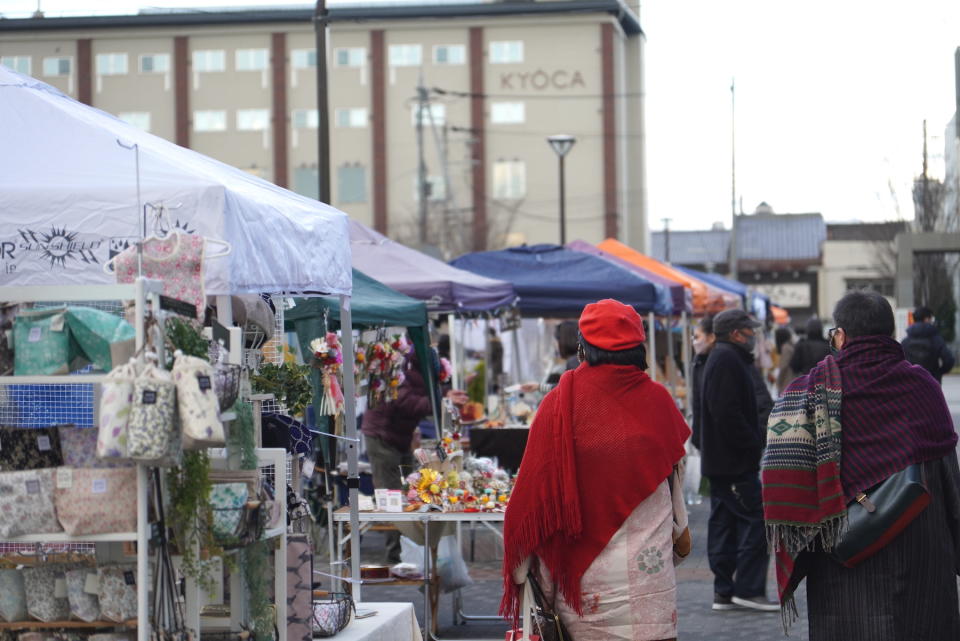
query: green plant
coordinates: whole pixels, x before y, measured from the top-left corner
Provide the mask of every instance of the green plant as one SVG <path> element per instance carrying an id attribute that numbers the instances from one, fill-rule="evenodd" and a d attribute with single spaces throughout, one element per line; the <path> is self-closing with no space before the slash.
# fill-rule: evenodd
<path id="1" fill-rule="evenodd" d="M 485 391 L 486 383 L 486 366 L 485 361 L 481 361 L 474 367 L 474 374 L 467 385 L 467 391 L 470 401 L 486 404 L 486 395 Z"/>
<path id="2" fill-rule="evenodd" d="M 243 401 L 237 401 L 231 409 L 236 413 L 237 417 L 227 432 L 227 447 L 229 452 L 239 452 L 240 458 L 240 469 L 247 470 L 257 469 L 257 459 L 255 449 L 255 438 L 253 416 L 253 411 L 251 405 Z"/>
<path id="3" fill-rule="evenodd" d="M 250 619 L 251 627 L 255 641 L 268 641 L 273 639 L 275 613 L 272 607 L 267 590 L 267 579 L 270 573 L 269 556 L 272 550 L 272 541 L 259 541 L 244 548 L 241 553 L 241 561 L 243 576 L 248 591 Z"/>
<path id="4" fill-rule="evenodd" d="M 205 451 L 184 452 L 182 466 L 170 468 L 167 472 L 167 485 L 169 489 L 169 509 L 168 520 L 183 560 L 183 574 L 196 580 L 203 589 L 212 590 L 213 584 L 210 565 L 204 561 L 204 557 L 223 556 L 223 551 L 214 539 L 209 524 L 212 519 L 210 500 L 212 485 L 209 474 L 211 462 Z M 197 555 L 198 548 L 202 553 Z"/>
<path id="5" fill-rule="evenodd" d="M 311 368 L 307 365 L 299 365 L 295 363 L 286 362 L 281 365 L 270 363 L 262 365 L 259 372 L 251 376 L 251 382 L 256 392 L 266 394 L 274 394 L 276 401 L 283 404 L 292 416 L 301 415 L 312 399 L 312 389 L 309 378 Z"/>
<path id="6" fill-rule="evenodd" d="M 209 352 L 209 343 L 194 325 L 176 317 L 171 317 L 165 321 L 164 328 L 168 350 L 168 369 L 172 366 L 174 350 L 179 350 L 186 355 L 207 359 Z"/>

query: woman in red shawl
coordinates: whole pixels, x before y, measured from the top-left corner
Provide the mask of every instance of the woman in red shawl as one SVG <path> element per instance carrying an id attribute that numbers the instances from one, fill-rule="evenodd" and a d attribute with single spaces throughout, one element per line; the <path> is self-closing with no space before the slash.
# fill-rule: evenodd
<path id="1" fill-rule="evenodd" d="M 579 321 L 581 366 L 563 375 L 557 388 L 545 397 L 537 413 L 505 519 L 504 597 L 501 612 L 516 621 L 520 610 L 520 587 L 528 571 L 536 574 L 572 637 L 578 641 L 617 639 L 644 641 L 671 639 L 676 636 L 676 582 L 673 564 L 673 507 L 669 483 L 672 469 L 682 458 L 689 429 L 666 388 L 648 378 L 642 321 L 635 310 L 617 301 L 608 299 L 586 306 Z"/>

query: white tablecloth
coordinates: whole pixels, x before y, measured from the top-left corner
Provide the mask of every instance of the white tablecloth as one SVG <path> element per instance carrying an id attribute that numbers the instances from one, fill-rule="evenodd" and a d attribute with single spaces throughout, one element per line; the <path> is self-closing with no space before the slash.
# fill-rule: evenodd
<path id="1" fill-rule="evenodd" d="M 372 610 L 377 612 L 376 616 L 352 620 L 348 627 L 334 637 L 338 641 L 422 641 L 422 636 L 412 603 L 386 603 L 365 602 L 356 604 L 357 612 L 368 611 Z"/>

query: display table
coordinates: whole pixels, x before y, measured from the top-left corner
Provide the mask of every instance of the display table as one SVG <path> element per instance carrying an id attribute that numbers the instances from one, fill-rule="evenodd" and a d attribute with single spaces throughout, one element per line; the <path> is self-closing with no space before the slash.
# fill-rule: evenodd
<path id="1" fill-rule="evenodd" d="M 424 563 L 424 575 L 423 582 L 425 595 L 424 606 L 423 638 L 429 640 L 436 639 L 432 625 L 435 621 L 433 610 L 436 601 L 435 582 L 431 579 L 435 571 L 431 549 L 435 548 L 438 540 L 435 530 L 439 530 L 438 524 L 444 528 L 461 523 L 481 523 L 490 524 L 503 521 L 505 516 L 504 512 L 410 512 L 392 513 L 375 511 L 358 513 L 362 530 L 367 525 L 378 523 L 419 524 L 423 529 Z M 348 508 L 342 508 L 334 512 L 334 519 L 337 524 L 336 532 L 337 538 L 335 567 L 343 567 L 342 553 L 344 544 L 352 538 L 353 533 L 344 534 L 343 529 L 344 523 L 349 523 L 350 515 Z M 363 584 L 376 584 L 384 581 L 375 579 L 362 581 Z"/>
<path id="2" fill-rule="evenodd" d="M 354 618 L 348 626 L 334 637 L 339 641 L 422 641 L 422 637 L 412 603 L 405 603 L 393 602 L 389 603 L 369 602 L 363 602 L 356 605 L 358 613 L 366 611 L 376 611 L 376 615 L 367 618 L 359 619 Z"/>
<path id="3" fill-rule="evenodd" d="M 494 428 L 472 429 L 469 435 L 470 443 L 469 448 L 471 455 L 478 457 L 497 457 L 499 466 L 513 474 L 518 471 L 529 436 L 529 428 L 507 428 Z"/>

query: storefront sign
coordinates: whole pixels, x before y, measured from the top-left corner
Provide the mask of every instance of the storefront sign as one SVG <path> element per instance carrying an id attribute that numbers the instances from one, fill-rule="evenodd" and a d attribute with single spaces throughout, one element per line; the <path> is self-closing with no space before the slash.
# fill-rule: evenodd
<path id="1" fill-rule="evenodd" d="M 500 90 L 530 90 L 543 91 L 548 89 L 561 90 L 573 89 L 577 87 L 586 88 L 583 76 L 580 71 L 557 70 L 549 71 L 541 69 L 530 72 L 504 72 L 500 74 Z"/>
<path id="2" fill-rule="evenodd" d="M 781 307 L 789 309 L 794 308 L 803 308 L 810 307 L 812 303 L 811 291 L 811 287 L 809 283 L 759 283 L 761 284 L 750 284 L 755 290 L 770 297 L 772 303 Z"/>

